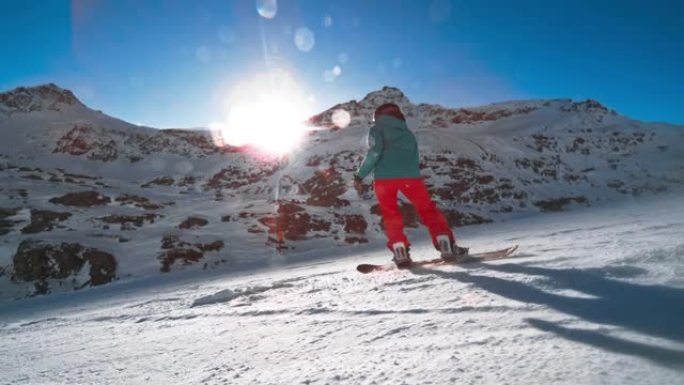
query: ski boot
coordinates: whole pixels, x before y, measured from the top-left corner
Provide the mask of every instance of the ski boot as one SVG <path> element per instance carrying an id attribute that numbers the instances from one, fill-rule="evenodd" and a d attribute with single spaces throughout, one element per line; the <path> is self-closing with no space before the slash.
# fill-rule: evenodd
<path id="1" fill-rule="evenodd" d="M 439 235 L 436 239 L 441 255 L 442 259 L 447 262 L 457 262 L 463 259 L 468 255 L 469 249 L 456 245 L 454 241 L 453 243 L 447 235 Z"/>
<path id="2" fill-rule="evenodd" d="M 408 268 L 412 265 L 412 261 L 409 255 L 409 251 L 403 242 L 397 242 L 392 245 L 392 250 L 394 255 L 393 260 L 397 267 L 397 268 L 402 269 Z"/>

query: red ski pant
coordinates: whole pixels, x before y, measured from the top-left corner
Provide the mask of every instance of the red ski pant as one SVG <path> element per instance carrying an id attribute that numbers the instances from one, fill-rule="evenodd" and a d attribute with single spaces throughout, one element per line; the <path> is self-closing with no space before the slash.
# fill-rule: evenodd
<path id="1" fill-rule="evenodd" d="M 445 217 L 432 200 L 422 178 L 398 178 L 396 179 L 382 179 L 374 181 L 374 188 L 381 210 L 386 235 L 388 239 L 387 247 L 391 249 L 393 244 L 397 242 L 404 242 L 407 248 L 410 244 L 404 232 L 404 225 L 402 215 L 398 205 L 398 193 L 401 192 L 413 205 L 417 211 L 422 223 L 428 227 L 434 246 L 439 249 L 435 238 L 440 235 L 448 235 L 453 242 L 454 236 Z"/>

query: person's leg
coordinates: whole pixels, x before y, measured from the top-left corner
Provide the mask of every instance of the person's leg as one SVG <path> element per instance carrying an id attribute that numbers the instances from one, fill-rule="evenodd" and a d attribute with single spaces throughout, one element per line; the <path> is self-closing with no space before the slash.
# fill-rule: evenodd
<path id="1" fill-rule="evenodd" d="M 387 246 L 391 251 L 393 243 L 404 242 L 407 248 L 410 246 L 407 238 L 404 233 L 404 225 L 402 216 L 398 204 L 397 200 L 399 185 L 396 180 L 389 179 L 374 181 L 374 188 L 380 207 L 385 231 L 388 241 Z"/>
<path id="2" fill-rule="evenodd" d="M 416 209 L 422 221 L 428 228 L 435 248 L 439 249 L 436 239 L 438 235 L 447 235 L 452 243 L 455 242 L 455 238 L 443 213 L 439 210 L 434 202 L 431 198 L 422 178 L 405 179 L 401 186 L 400 191 L 409 199 Z"/>

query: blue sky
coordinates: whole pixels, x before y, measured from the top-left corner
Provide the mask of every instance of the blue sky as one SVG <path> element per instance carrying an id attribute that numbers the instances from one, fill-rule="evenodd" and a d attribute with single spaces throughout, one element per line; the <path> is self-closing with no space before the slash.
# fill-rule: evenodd
<path id="1" fill-rule="evenodd" d="M 398 86 L 415 102 L 426 102 L 458 107 L 515 99 L 560 98 L 593 98 L 623 114 L 642 120 L 684 123 L 684 5 L 677 1 L 596 1 L 394 0 L 280 0 L 274 18 L 263 18 L 258 12 L 255 0 L 71 0 L 1 0 L 0 5 L 0 90 L 49 82 L 71 89 L 88 105 L 129 121 L 160 127 L 201 127 L 225 115 L 225 99 L 232 86 L 247 78 L 275 68 L 287 68 L 311 96 L 316 112 L 350 99 L 358 99 L 384 85 Z M 299 28 L 307 28 L 316 40 L 308 52 L 294 42 Z"/>

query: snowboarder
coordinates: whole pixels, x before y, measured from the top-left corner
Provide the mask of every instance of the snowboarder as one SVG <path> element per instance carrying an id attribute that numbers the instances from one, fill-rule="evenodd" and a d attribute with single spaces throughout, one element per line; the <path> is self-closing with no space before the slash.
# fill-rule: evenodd
<path id="1" fill-rule="evenodd" d="M 454 235 L 449 226 L 445 217 L 432 200 L 420 174 L 418 146 L 414 135 L 407 126 L 405 117 L 398 106 L 392 103 L 386 103 L 376 108 L 373 119 L 374 124 L 370 129 L 368 138 L 370 148 L 364 161 L 354 176 L 354 184 L 358 192 L 363 189 L 363 180 L 372 170 L 374 174 L 374 190 L 380 206 L 386 235 L 388 239 L 387 246 L 394 254 L 393 260 L 400 269 L 410 267 L 412 262 L 409 254 L 410 244 L 404 232 L 404 224 L 397 200 L 399 191 L 414 205 L 422 221 L 428 228 L 435 248 L 440 251 L 443 260 L 452 261 L 467 255 L 469 249 L 456 246 Z"/>

